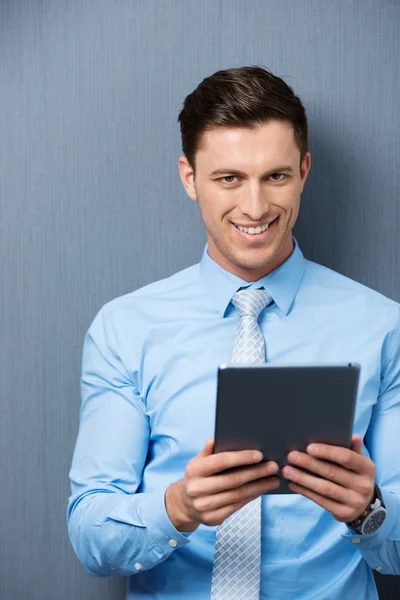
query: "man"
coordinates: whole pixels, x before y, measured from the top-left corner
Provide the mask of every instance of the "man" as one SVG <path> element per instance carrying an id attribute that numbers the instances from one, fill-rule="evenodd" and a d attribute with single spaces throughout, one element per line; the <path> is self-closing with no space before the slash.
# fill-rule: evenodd
<path id="1" fill-rule="evenodd" d="M 215 598 L 257 598 L 309 600 L 378 598 L 372 571 L 400 574 L 400 305 L 373 290 L 304 257 L 291 231 L 298 217 L 300 198 L 311 166 L 305 109 L 286 82 L 261 67 L 245 67 L 218 72 L 204 80 L 186 99 L 179 117 L 184 155 L 179 159 L 179 174 L 189 197 L 198 203 L 207 232 L 207 242 L 200 263 L 107 303 L 97 314 L 85 337 L 81 378 L 82 402 L 80 427 L 70 475 L 72 490 L 67 512 L 70 537 L 76 553 L 88 573 L 99 576 L 128 576 L 128 598 Z M 252 451 L 213 453 L 217 365 L 230 362 L 242 317 L 237 297 L 269 296 L 256 325 L 265 343 L 265 360 L 292 363 L 356 361 L 362 365 L 351 449 L 318 444 L 304 452 L 292 452 L 287 456 L 291 466 L 283 469 Z M 259 539 L 261 547 L 254 559 L 254 572 L 239 567 L 247 562 L 246 547 Z M 257 505 L 261 512 L 240 529 L 240 515 Z M 286 477 L 294 494 L 273 494 L 281 477 Z M 237 563 L 228 543 L 236 536 L 239 549 Z M 227 467 L 238 466 L 237 472 L 222 473 Z"/>

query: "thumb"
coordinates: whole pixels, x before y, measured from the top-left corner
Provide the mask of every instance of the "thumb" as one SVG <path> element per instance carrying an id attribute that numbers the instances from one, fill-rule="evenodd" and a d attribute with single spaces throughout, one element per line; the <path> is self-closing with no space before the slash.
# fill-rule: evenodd
<path id="1" fill-rule="evenodd" d="M 213 454 L 214 446 L 214 438 L 209 438 L 206 443 L 204 447 L 200 452 L 198 455 L 199 456 L 203 457 L 208 456 Z"/>
<path id="2" fill-rule="evenodd" d="M 357 434 L 352 436 L 352 440 L 351 449 L 360 454 L 362 454 L 362 451 L 363 441 L 360 435 Z"/>

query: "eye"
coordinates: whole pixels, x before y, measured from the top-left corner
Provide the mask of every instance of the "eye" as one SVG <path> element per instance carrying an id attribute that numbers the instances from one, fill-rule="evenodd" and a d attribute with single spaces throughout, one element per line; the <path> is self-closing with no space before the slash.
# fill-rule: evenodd
<path id="1" fill-rule="evenodd" d="M 233 175 L 229 175 L 231 176 L 226 176 L 218 178 L 217 181 L 221 181 L 221 182 L 229 185 L 235 183 L 234 179 L 238 180 L 238 177 Z M 283 179 L 288 177 L 288 175 L 281 173 L 274 173 L 269 176 L 271 177 L 273 181 L 278 182 L 284 181 L 283 180 Z"/>
<path id="2" fill-rule="evenodd" d="M 225 176 L 217 179 L 218 181 L 222 181 L 224 183 L 230 184 L 235 182 L 232 181 L 223 181 L 221 180 L 234 179 L 237 177 L 232 175 L 230 176 Z"/>
<path id="3" fill-rule="evenodd" d="M 287 175 L 282 173 L 275 173 L 271 175 L 271 177 L 275 177 L 276 176 L 284 178 L 288 176 Z M 282 179 L 273 179 L 273 181 L 282 181 Z"/>

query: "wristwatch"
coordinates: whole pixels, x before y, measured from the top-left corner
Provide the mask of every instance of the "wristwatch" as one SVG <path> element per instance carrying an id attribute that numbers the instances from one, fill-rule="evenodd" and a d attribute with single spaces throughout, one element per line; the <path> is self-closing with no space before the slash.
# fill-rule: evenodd
<path id="1" fill-rule="evenodd" d="M 363 535 L 367 535 L 376 532 L 384 521 L 386 517 L 387 512 L 384 504 L 379 486 L 375 483 L 375 493 L 371 503 L 360 517 L 351 522 L 346 524 L 349 528 Z"/>

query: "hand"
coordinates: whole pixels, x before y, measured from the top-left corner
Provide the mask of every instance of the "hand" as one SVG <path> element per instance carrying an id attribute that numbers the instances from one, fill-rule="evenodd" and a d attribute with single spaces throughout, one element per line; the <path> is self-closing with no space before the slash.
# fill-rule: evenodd
<path id="1" fill-rule="evenodd" d="M 362 453 L 362 438 L 358 435 L 352 435 L 351 449 L 325 444 L 312 444 L 307 447 L 307 453 L 292 451 L 288 454 L 288 459 L 291 465 L 297 465 L 321 476 L 321 478 L 302 472 L 292 466 L 283 468 L 282 475 L 291 481 L 288 486 L 291 490 L 312 500 L 330 512 L 337 521 L 350 522 L 358 518 L 366 509 L 373 499 L 376 467 L 372 460 Z M 312 452 L 313 446 L 316 451 Z"/>
<path id="2" fill-rule="evenodd" d="M 214 439 L 210 438 L 202 451 L 189 461 L 186 468 L 184 478 L 174 483 L 166 490 L 165 499 L 166 509 L 171 521 L 178 531 L 194 531 L 200 524 L 211 525 L 219 525 L 230 515 L 252 500 L 268 491 L 279 487 L 280 481 L 278 477 L 270 477 L 280 469 L 276 462 L 260 462 L 263 457 L 261 452 L 252 450 L 222 452 L 213 454 L 214 444 Z M 230 473 L 220 473 L 225 470 L 234 467 L 242 467 Z"/>

